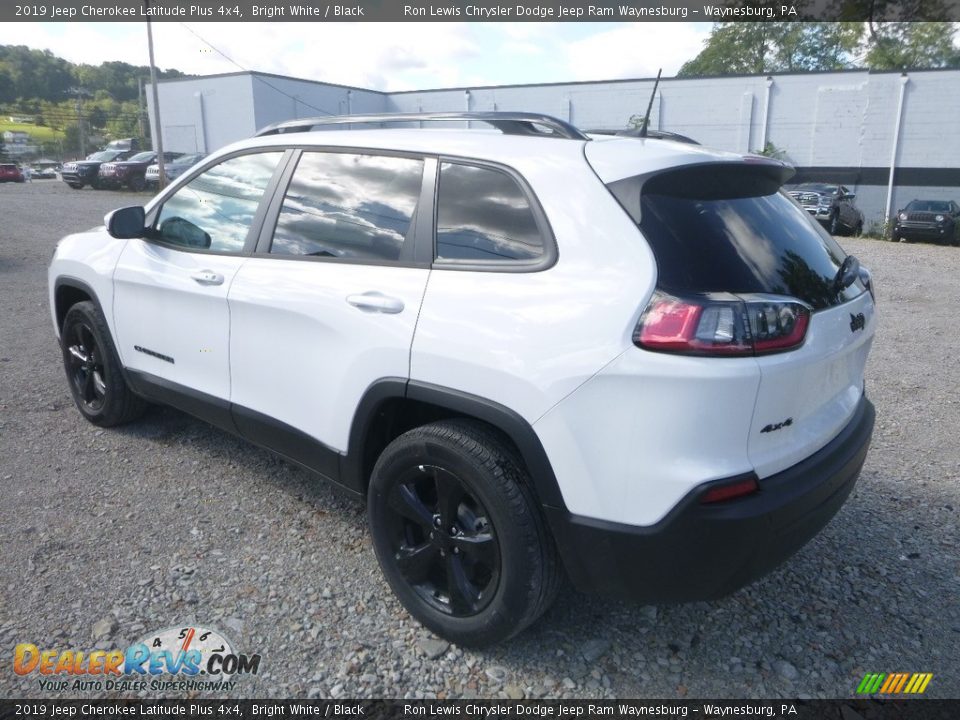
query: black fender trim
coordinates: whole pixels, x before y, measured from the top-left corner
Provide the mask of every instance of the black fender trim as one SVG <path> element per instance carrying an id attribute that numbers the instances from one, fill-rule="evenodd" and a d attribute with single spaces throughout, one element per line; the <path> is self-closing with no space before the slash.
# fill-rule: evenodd
<path id="1" fill-rule="evenodd" d="M 84 281 L 72 276 L 63 275 L 57 277 L 54 283 L 54 290 L 53 297 L 54 305 L 53 309 L 55 317 L 60 318 L 57 305 L 57 300 L 59 292 L 62 287 L 67 287 L 84 292 L 91 300 L 105 318 L 108 318 L 97 295 L 91 286 Z M 57 334 L 61 331 L 61 327 L 57 327 Z"/>
<path id="2" fill-rule="evenodd" d="M 366 478 L 361 477 L 364 439 L 383 403 L 391 398 L 404 398 L 429 404 L 488 423 L 508 436 L 517 447 L 527 468 L 540 502 L 543 506 L 565 511 L 566 507 L 557 480 L 543 446 L 531 425 L 515 411 L 490 400 L 458 390 L 414 380 L 406 381 L 400 378 L 387 378 L 372 384 L 360 402 L 351 427 L 348 454 L 343 460 L 341 477 L 345 485 L 365 489 Z"/>

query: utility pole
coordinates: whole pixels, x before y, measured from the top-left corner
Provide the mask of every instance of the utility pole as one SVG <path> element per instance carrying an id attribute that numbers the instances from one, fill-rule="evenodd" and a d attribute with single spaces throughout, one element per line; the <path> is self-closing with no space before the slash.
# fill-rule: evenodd
<path id="1" fill-rule="evenodd" d="M 144 120 L 146 113 L 144 106 L 143 76 L 138 76 L 138 128 L 139 136 L 142 141 L 145 137 Z"/>
<path id="2" fill-rule="evenodd" d="M 153 116 L 155 137 L 152 138 L 154 150 L 157 152 L 159 177 L 158 182 L 158 189 L 164 189 L 166 182 L 165 168 L 162 139 L 162 129 L 160 117 L 156 69 L 155 65 L 152 29 L 149 12 L 150 0 L 144 0 L 147 17 L 147 29 L 151 84 L 153 104 Z"/>
<path id="3" fill-rule="evenodd" d="M 77 121 L 79 133 L 80 147 L 81 157 L 86 157 L 86 136 L 82 105 L 84 96 L 90 96 L 89 92 L 81 86 L 68 88 L 69 93 L 76 95 L 75 107 L 77 116 Z"/>

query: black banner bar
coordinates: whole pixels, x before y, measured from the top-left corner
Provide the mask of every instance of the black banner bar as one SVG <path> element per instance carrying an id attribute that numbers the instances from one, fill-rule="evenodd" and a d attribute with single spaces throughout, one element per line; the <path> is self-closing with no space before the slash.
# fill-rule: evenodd
<path id="1" fill-rule="evenodd" d="M 248 0 L 152 0 L 149 4 L 139 0 L 38 0 L 34 2 L 5 0 L 0 5 L 0 22 L 125 22 L 151 20 L 159 22 L 280 22 L 303 21 L 325 22 L 444 21 L 525 22 L 724 21 L 960 21 L 960 0 L 512 0 L 293 0 L 252 2 Z"/>
<path id="2" fill-rule="evenodd" d="M 810 701 L 788 700 L 610 700 L 532 701 L 489 700 L 424 701 L 390 700 L 140 700 L 69 700 L 34 699 L 30 700 L 0 700 L 0 720 L 36 720 L 144 718 L 186 720 L 273 720 L 289 718 L 347 720 L 406 720 L 448 718 L 467 720 L 642 720 L 646 718 L 691 718 L 712 720 L 718 718 L 767 718 L 809 720 L 955 720 L 960 710 L 960 700 L 826 700 Z"/>

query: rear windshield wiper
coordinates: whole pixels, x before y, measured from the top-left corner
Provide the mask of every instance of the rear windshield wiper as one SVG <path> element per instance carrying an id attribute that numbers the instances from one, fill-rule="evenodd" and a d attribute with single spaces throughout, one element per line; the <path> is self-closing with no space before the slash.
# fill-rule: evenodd
<path id="1" fill-rule="evenodd" d="M 860 264 L 858 259 L 852 255 L 848 255 L 841 264 L 833 280 L 833 286 L 834 292 L 838 294 L 851 285 L 857 280 L 860 274 Z"/>

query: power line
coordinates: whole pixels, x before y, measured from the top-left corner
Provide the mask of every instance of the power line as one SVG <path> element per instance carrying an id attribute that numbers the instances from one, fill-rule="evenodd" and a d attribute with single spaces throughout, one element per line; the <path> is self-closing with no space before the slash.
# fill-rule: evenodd
<path id="1" fill-rule="evenodd" d="M 335 116 L 336 114 L 310 104 L 297 97 L 285 92 L 234 60 L 221 50 L 202 37 L 186 24 L 181 22 L 180 24 L 198 39 L 231 63 L 245 72 L 251 73 L 252 77 L 269 87 L 278 93 L 293 100 L 298 103 L 325 115 L 331 116 Z"/>

